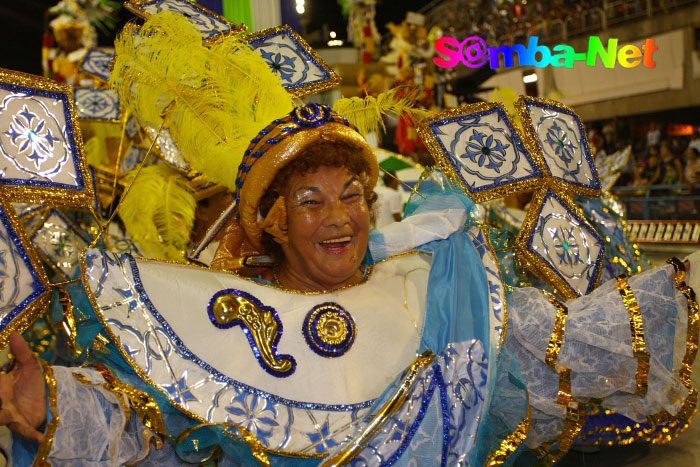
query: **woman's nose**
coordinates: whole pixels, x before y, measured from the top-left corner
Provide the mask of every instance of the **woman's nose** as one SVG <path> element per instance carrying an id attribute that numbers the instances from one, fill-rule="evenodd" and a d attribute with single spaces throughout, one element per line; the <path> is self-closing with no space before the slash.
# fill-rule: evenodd
<path id="1" fill-rule="evenodd" d="M 326 216 L 324 220 L 324 224 L 328 226 L 340 226 L 344 225 L 349 222 L 350 218 L 347 205 L 341 200 L 339 199 L 328 203 Z"/>

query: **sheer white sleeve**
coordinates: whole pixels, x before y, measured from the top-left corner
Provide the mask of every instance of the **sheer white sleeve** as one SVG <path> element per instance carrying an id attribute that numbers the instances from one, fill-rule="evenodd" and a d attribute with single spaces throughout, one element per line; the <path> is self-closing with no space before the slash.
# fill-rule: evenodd
<path id="1" fill-rule="evenodd" d="M 688 315 L 688 300 L 675 288 L 673 267 L 666 266 L 621 281 L 612 280 L 602 285 L 591 294 L 563 304 L 539 290 L 532 288 L 514 289 L 510 303 L 507 345 L 516 356 L 528 388 L 533 418 L 532 430 L 527 441 L 529 447 L 534 448 L 559 437 L 566 427 L 567 412 L 581 404 L 593 403 L 642 423 L 648 415 L 661 413 L 678 414 L 689 395 L 689 389 L 678 376 L 685 355 Z"/>
<path id="2" fill-rule="evenodd" d="M 97 370 L 86 368 L 52 367 L 56 383 L 56 412 L 53 417 L 58 419 L 47 461 L 54 466 L 117 466 L 136 463 L 147 460 L 139 465 L 168 465 L 179 464 L 172 450 L 167 444 L 160 450 L 150 449 L 152 433 L 129 406 L 128 397 L 118 391 L 111 391 L 102 386 L 106 382 Z"/>

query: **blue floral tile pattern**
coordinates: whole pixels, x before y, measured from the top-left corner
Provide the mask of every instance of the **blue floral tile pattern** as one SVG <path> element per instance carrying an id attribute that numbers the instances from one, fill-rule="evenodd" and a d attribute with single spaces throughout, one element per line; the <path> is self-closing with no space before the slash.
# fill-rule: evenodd
<path id="1" fill-rule="evenodd" d="M 86 72 L 91 74 L 101 79 L 106 82 L 108 81 L 111 73 L 111 63 L 114 57 L 113 53 L 108 52 L 95 48 L 89 50 L 81 64 L 81 69 Z"/>
<path id="2" fill-rule="evenodd" d="M 283 87 L 298 96 L 315 93 L 338 83 L 339 79 L 333 70 L 309 47 L 307 43 L 287 26 L 257 32 L 249 42 L 252 47 L 257 50 L 273 71 L 280 79 Z"/>
<path id="3" fill-rule="evenodd" d="M 552 176 L 567 183 L 586 188 L 597 190 L 601 187 L 585 134 L 583 125 L 578 115 L 563 106 L 559 106 L 537 100 L 525 98 L 524 102 L 528 113 L 537 139 L 541 148 L 545 164 Z"/>
<path id="4" fill-rule="evenodd" d="M 76 127 L 74 103 L 68 88 L 38 77 L 16 73 L 7 73 L 0 69 L 0 181 L 7 186 L 20 187 L 24 190 L 42 188 L 41 195 L 35 197 L 50 198 L 52 202 L 61 202 L 75 205 L 65 195 L 89 197 L 90 192 L 85 170 L 80 136 Z M 18 189 L 16 199 L 30 201 L 20 194 Z M 17 82 L 27 83 L 36 86 L 14 84 Z"/>
<path id="5" fill-rule="evenodd" d="M 532 232 L 528 234 L 528 248 L 543 261 L 548 268 L 553 272 L 578 296 L 589 293 L 596 286 L 599 277 L 605 250 L 605 243 L 599 235 L 590 225 L 555 194 L 548 189 L 539 209 L 539 213 Z"/>
<path id="6" fill-rule="evenodd" d="M 479 254 L 486 273 L 489 289 L 489 305 L 490 313 L 489 317 L 490 327 L 490 340 L 496 347 L 501 346 L 505 338 L 504 331 L 507 321 L 507 305 L 504 286 L 501 274 L 501 268 L 492 248 L 489 240 L 480 227 L 475 226 L 467 231 L 476 250 Z"/>
<path id="7" fill-rule="evenodd" d="M 473 196 L 480 199 L 490 190 L 500 189 L 502 191 L 517 182 L 536 182 L 542 175 L 504 110 L 496 105 L 477 112 L 468 107 L 452 116 L 428 123 L 429 132 L 428 137 L 436 142 L 438 151 L 432 151 L 444 167 L 446 163 Z"/>
<path id="8" fill-rule="evenodd" d="M 76 88 L 74 91 L 74 97 L 79 117 L 84 119 L 118 121 L 121 115 L 119 98 L 116 90 L 106 89 L 84 88 Z"/>
<path id="9" fill-rule="evenodd" d="M 201 32 L 203 40 L 208 41 L 222 34 L 238 33 L 244 31 L 246 28 L 235 24 L 216 14 L 198 5 L 187 0 L 155 0 L 151 1 L 135 0 L 125 2 L 125 7 L 140 17 L 145 19 L 157 13 L 164 11 L 173 11 L 184 16 Z"/>
<path id="10" fill-rule="evenodd" d="M 139 147 L 133 144 L 129 149 L 121 162 L 119 171 L 123 173 L 136 168 L 142 162 L 145 157 L 147 150 Z"/>
<path id="11" fill-rule="evenodd" d="M 32 241 L 37 248 L 49 259 L 49 263 L 56 266 L 67 279 L 73 279 L 78 276 L 79 260 L 80 251 L 88 246 L 88 242 L 80 232 L 61 214 L 53 209 L 42 225 L 35 233 L 32 237 Z"/>
<path id="12" fill-rule="evenodd" d="M 5 346 L 10 334 L 14 331 L 21 332 L 32 323 L 37 313 L 43 311 L 43 307 L 49 297 L 48 281 L 31 245 L 26 237 L 18 220 L 5 202 L 0 200 L 0 345 Z"/>

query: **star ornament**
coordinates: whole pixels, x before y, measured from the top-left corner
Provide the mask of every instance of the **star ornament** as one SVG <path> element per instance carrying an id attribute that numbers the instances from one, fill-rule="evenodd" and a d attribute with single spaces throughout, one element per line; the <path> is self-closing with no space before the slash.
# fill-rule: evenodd
<path id="1" fill-rule="evenodd" d="M 41 77 L 0 68 L 0 183 L 14 202 L 25 202 L 55 206 L 68 206 L 73 207 L 88 206 L 94 197 L 91 178 L 88 172 L 81 134 L 77 122 L 77 112 L 71 88 Z"/>

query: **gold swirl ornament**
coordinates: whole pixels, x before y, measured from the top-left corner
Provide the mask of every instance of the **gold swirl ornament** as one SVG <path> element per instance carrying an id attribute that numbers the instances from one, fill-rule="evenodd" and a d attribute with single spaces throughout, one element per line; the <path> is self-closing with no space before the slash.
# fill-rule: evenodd
<path id="1" fill-rule="evenodd" d="M 289 355 L 277 355 L 277 345 L 282 335 L 283 326 L 275 310 L 262 304 L 257 298 L 243 291 L 228 289 L 219 292 L 212 297 L 208 309 L 210 319 L 214 325 L 222 329 L 226 329 L 240 325 L 248 338 L 254 354 L 263 369 L 272 375 L 281 377 L 288 376 L 294 372 L 296 365 L 294 358 Z"/>

